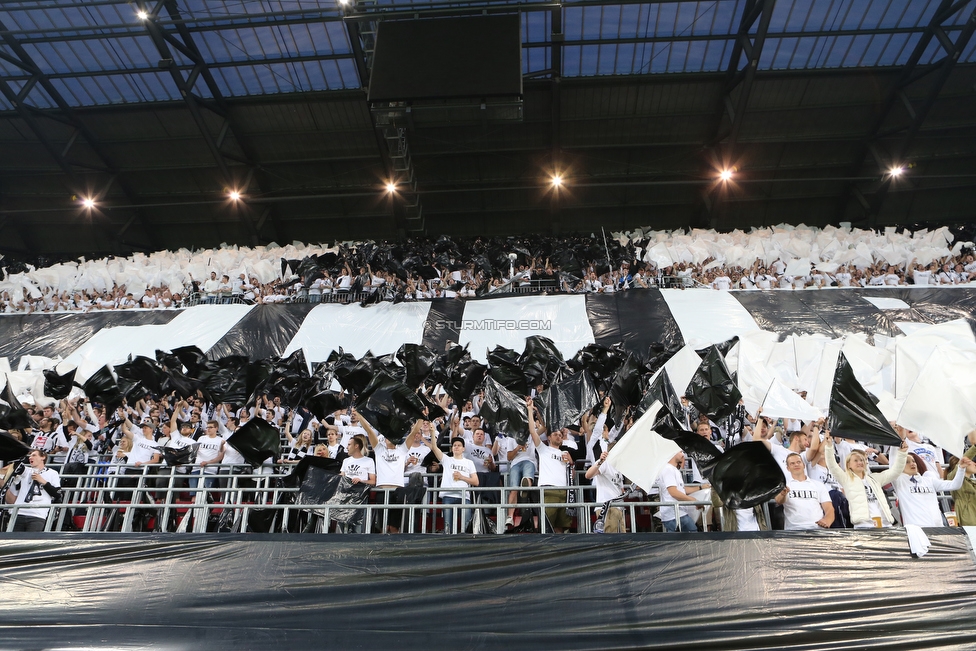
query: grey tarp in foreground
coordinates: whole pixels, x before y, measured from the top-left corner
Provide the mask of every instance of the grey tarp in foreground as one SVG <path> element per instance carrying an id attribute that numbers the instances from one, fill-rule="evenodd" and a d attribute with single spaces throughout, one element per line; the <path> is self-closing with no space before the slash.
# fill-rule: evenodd
<path id="1" fill-rule="evenodd" d="M 509 536 L 215 535 L 0 535 L 0 649 L 80 648 L 251 649 L 626 649 L 672 647 L 695 649 L 865 649 L 973 648 L 976 644 L 976 574 L 968 538 L 962 530 L 932 529 L 930 551 L 923 559 L 912 559 L 904 531 L 763 532 L 747 534 Z"/>

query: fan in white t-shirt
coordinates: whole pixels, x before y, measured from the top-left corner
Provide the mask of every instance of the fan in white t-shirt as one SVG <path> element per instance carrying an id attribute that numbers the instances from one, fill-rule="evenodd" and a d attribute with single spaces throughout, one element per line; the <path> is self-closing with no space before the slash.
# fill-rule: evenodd
<path id="1" fill-rule="evenodd" d="M 775 498 L 776 503 L 784 505 L 785 530 L 800 530 L 822 528 L 829 528 L 834 519 L 834 511 L 827 487 L 821 482 L 807 478 L 805 471 L 805 463 L 798 453 L 789 453 L 787 460 L 787 467 L 790 473 L 786 486 Z"/>

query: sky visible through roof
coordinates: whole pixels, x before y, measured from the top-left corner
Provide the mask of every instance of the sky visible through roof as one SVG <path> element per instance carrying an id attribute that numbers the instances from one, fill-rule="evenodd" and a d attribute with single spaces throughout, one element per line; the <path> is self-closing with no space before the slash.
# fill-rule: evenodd
<path id="1" fill-rule="evenodd" d="M 14 93 L 21 93 L 31 77 L 31 65 L 16 65 L 26 56 L 71 106 L 126 104 L 181 100 L 179 91 L 168 71 L 159 68 L 160 55 L 134 5 L 117 0 L 5 0 L 0 7 L 3 37 L 0 41 L 0 75 Z M 361 83 L 342 13 L 349 13 L 333 0 L 314 2 L 306 0 L 179 0 L 177 8 L 224 98 L 360 88 Z M 563 35 L 562 75 L 566 77 L 716 72 L 727 69 L 746 0 L 609 4 L 591 0 L 562 2 Z M 897 66 L 905 64 L 939 5 L 939 0 L 778 0 L 774 9 L 759 70 L 789 70 Z M 552 65 L 552 4 L 537 0 L 522 3 L 523 74 L 545 79 Z M 431 7 L 431 0 L 359 0 L 360 11 Z M 969 1 L 945 23 L 945 34 L 953 40 L 976 6 L 976 0 Z M 55 105 L 40 85 L 27 89 L 25 103 L 43 109 Z M 448 7 L 515 7 L 511 1 L 441 3 Z M 937 39 L 933 39 L 919 63 L 925 64 L 944 56 Z M 174 63 L 188 75 L 193 61 L 172 47 Z M 976 61 L 976 43 L 974 39 L 960 58 L 962 62 Z M 160 23 L 165 31 L 176 28 L 164 11 Z M 193 90 L 204 98 L 211 93 L 200 80 Z M 0 95 L 0 111 L 14 108 L 8 99 Z"/>

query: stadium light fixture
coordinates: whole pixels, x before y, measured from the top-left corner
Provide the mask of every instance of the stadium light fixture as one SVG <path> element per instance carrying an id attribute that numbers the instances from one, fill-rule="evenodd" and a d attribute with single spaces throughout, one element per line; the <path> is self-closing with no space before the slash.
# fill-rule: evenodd
<path id="1" fill-rule="evenodd" d="M 893 166 L 889 171 L 889 175 L 893 178 L 900 176 L 904 173 L 904 168 L 900 166 Z"/>
<path id="2" fill-rule="evenodd" d="M 733 176 L 733 169 L 724 169 L 720 171 L 719 179 L 724 182 L 727 182 L 731 180 Z"/>
<path id="3" fill-rule="evenodd" d="M 234 202 L 237 202 L 241 200 L 241 194 L 236 190 L 231 190 L 228 194 L 229 199 Z"/>
<path id="4" fill-rule="evenodd" d="M 557 174 L 552 176 L 551 181 L 552 187 L 557 189 L 561 187 L 563 183 L 563 179 L 561 175 Z"/>
<path id="5" fill-rule="evenodd" d="M 82 204 L 84 208 L 90 210 L 94 208 L 96 204 L 94 199 L 90 197 L 84 197 L 82 200 Z"/>
<path id="6" fill-rule="evenodd" d="M 396 184 L 392 181 L 387 183 L 385 187 L 387 192 L 391 194 L 395 192 L 396 192 L 397 188 Z"/>

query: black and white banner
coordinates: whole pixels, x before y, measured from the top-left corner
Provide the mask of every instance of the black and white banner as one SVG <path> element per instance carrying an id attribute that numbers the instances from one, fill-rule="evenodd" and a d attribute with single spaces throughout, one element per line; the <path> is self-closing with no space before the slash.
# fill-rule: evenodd
<path id="1" fill-rule="evenodd" d="M 924 288 L 909 288 L 749 291 L 654 289 L 607 294 L 503 297 L 471 300 L 445 299 L 412 303 L 382 303 L 366 307 L 336 304 L 202 305 L 180 310 L 169 310 L 0 316 L 0 371 L 21 370 L 41 363 L 32 357 L 60 359 L 77 368 L 80 380 L 106 364 L 122 363 L 131 355 L 153 356 L 155 351 L 195 345 L 215 358 L 238 353 L 255 359 L 287 354 L 302 347 L 309 362 L 320 361 L 340 347 L 358 357 L 368 351 L 380 355 L 394 352 L 404 343 L 424 343 L 439 351 L 452 342 L 468 345 L 474 358 L 485 361 L 486 351 L 500 344 L 520 351 L 527 336 L 540 334 L 551 339 L 567 358 L 589 343 L 621 344 L 627 349 L 644 355 L 652 342 L 700 347 L 761 330 L 778 334 L 819 335 L 834 338 L 850 333 L 891 337 L 910 333 L 922 326 L 961 319 L 976 322 L 976 288 Z"/>

